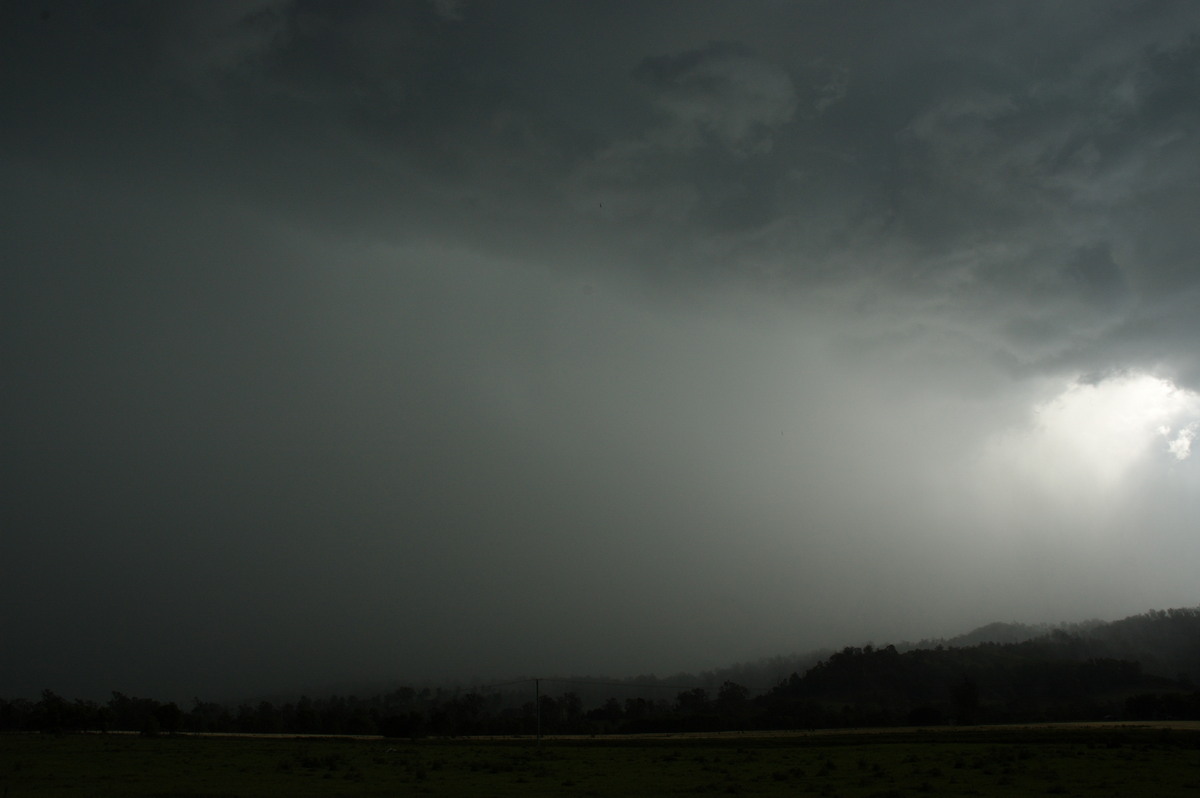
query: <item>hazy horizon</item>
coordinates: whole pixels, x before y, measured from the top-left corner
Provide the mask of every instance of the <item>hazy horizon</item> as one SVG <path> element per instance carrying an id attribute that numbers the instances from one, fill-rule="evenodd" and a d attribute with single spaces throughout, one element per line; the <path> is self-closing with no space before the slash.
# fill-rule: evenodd
<path id="1" fill-rule="evenodd" d="M 804 650 L 772 652 L 748 659 L 723 662 L 704 668 L 681 668 L 659 672 L 640 670 L 619 673 L 599 672 L 587 669 L 565 672 L 536 670 L 505 673 L 473 674 L 469 677 L 431 676 L 407 679 L 388 674 L 264 685 L 251 692 L 205 695 L 185 691 L 167 695 L 143 694 L 136 691 L 104 689 L 82 694 L 64 693 L 51 684 L 22 694 L 0 695 L 4 699 L 37 699 L 45 688 L 72 700 L 107 702 L 116 691 L 135 697 L 189 705 L 193 698 L 228 706 L 249 701 L 293 701 L 303 696 L 314 698 L 341 695 L 352 695 L 363 698 L 390 693 L 398 688 L 460 690 L 489 690 L 542 681 L 550 695 L 556 686 L 569 685 L 617 686 L 618 682 L 627 682 L 630 689 L 649 680 L 664 682 L 657 690 L 703 687 L 724 680 L 730 673 L 768 670 L 771 663 L 826 660 L 830 654 L 849 648 L 883 648 L 890 646 L 906 651 L 927 646 L 973 646 L 984 640 L 1003 643 L 1009 641 L 984 635 L 979 641 L 959 643 L 958 638 L 972 638 L 992 627 L 1025 627 L 1035 632 L 1114 623 L 1165 609 L 1200 609 L 1200 608 L 1149 608 L 1144 612 L 1117 618 L 1085 618 L 1027 622 L 995 620 L 944 635 L 922 637 L 918 639 L 878 638 L 851 640 Z M 749 682 L 734 678 L 735 682 L 756 692 L 768 690 L 777 683 L 772 679 Z M 802 675 L 808 670 L 805 666 L 779 673 L 781 680 L 794 671 Z"/>
<path id="2" fill-rule="evenodd" d="M 1197 605 L 1199 467 L 1192 445 L 1200 425 L 1200 146 L 1200 6 L 1187 2 L 686 2 L 259 0 L 119 3 L 50 1 L 1 6 L 0 333 L 6 390 L 1 393 L 0 697 L 52 689 L 64 695 L 235 696 L 352 680 L 451 681 L 510 674 L 695 672 L 790 652 L 958 634 L 991 622 L 1059 623 Z"/>

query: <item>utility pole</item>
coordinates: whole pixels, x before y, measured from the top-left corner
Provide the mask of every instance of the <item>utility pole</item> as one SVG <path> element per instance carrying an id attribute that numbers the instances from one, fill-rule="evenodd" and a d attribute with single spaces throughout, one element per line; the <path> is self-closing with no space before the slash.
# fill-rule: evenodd
<path id="1" fill-rule="evenodd" d="M 536 733 L 537 747 L 540 748 L 542 734 L 541 733 L 540 698 L 540 679 L 535 677 L 535 704 L 536 726 Z"/>

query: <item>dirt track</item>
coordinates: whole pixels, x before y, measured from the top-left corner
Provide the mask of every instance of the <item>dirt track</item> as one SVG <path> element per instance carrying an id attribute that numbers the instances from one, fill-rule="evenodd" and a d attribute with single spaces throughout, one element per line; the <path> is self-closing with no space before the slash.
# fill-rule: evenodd
<path id="1" fill-rule="evenodd" d="M 976 732 L 1069 729 L 1170 729 L 1200 731 L 1200 721 L 1105 721 L 1101 722 L 1073 722 L 948 726 L 870 727 L 803 730 L 763 730 L 712 732 L 674 732 L 595 735 L 544 735 L 543 740 L 639 740 L 737 739 L 806 737 L 876 734 L 898 735 L 919 733 L 934 734 L 969 734 Z M 535 739 L 533 735 L 459 737 L 455 739 L 486 741 Z"/>
<path id="2" fill-rule="evenodd" d="M 1074 722 L 952 726 L 873 727 L 800 730 L 761 730 L 714 732 L 668 732 L 583 735 L 576 734 L 544 735 L 543 740 L 581 741 L 666 740 L 806 738 L 853 735 L 951 734 L 968 735 L 976 732 L 1089 729 L 1167 729 L 1200 731 L 1200 721 L 1104 721 L 1100 722 Z M 337 739 L 371 741 L 396 740 L 379 735 L 349 735 L 288 733 L 180 732 L 177 736 L 271 739 Z M 432 740 L 485 741 L 534 741 L 535 735 L 479 735 L 448 738 L 428 737 L 421 739 Z M 139 734 L 131 731 L 111 731 L 106 734 Z"/>

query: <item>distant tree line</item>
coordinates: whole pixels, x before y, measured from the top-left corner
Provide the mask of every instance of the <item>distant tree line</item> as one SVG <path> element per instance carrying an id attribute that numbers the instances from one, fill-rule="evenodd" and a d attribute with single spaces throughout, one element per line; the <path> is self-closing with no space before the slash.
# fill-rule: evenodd
<path id="1" fill-rule="evenodd" d="M 1200 666 L 1200 609 L 1153 612 L 1108 625 L 1105 635 L 1069 633 L 1061 629 L 1020 642 L 899 650 L 893 646 L 848 647 L 783 680 L 767 691 L 755 691 L 728 678 L 716 688 L 690 687 L 669 698 L 653 697 L 654 680 L 642 680 L 643 695 L 585 700 L 578 691 L 539 694 L 536 705 L 527 691 L 478 689 L 467 692 L 405 687 L 366 698 L 353 696 L 307 697 L 282 702 L 260 701 L 230 706 L 194 699 L 190 707 L 116 693 L 105 703 L 68 699 L 46 689 L 38 700 L 0 700 L 0 731 L 132 731 L 150 735 L 184 732 L 310 734 L 379 734 L 396 738 L 431 736 L 565 734 L 816 728 L 1055 721 L 1200 719 L 1200 693 L 1193 685 Z M 1139 661 L 1110 656 L 1113 651 L 1142 654 L 1156 673 Z M 1163 675 L 1163 667 L 1178 668 L 1173 676 Z"/>

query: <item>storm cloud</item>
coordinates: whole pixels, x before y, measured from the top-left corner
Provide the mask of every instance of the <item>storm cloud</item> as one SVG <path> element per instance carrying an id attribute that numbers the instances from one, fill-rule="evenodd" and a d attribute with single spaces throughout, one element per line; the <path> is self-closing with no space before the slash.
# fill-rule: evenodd
<path id="1" fill-rule="evenodd" d="M 516 675 L 673 673 L 824 646 L 948 635 L 988 622 L 1074 620 L 1196 604 L 1198 466 L 1191 446 L 1200 418 L 1200 226 L 1200 12 L 1191 2 L 808 3 L 246 2 L 9 4 L 1 11 L 0 342 L 4 362 L 0 694 L 238 696 L 356 680 L 466 680 Z"/>

